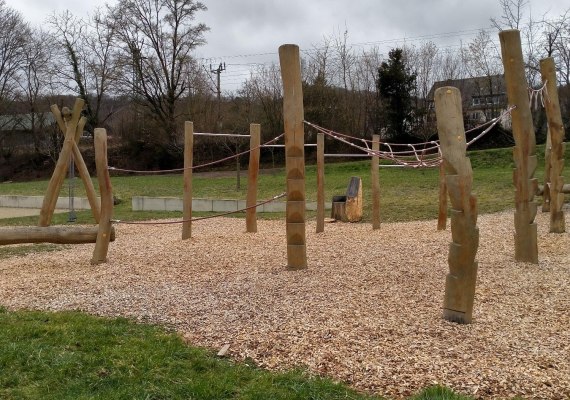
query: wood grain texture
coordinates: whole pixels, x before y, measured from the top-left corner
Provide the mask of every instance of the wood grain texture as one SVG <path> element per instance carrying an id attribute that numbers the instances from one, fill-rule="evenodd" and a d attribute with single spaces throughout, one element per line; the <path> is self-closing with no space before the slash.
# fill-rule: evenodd
<path id="1" fill-rule="evenodd" d="M 521 45 L 520 32 L 516 30 L 507 30 L 499 32 L 507 93 L 509 104 L 517 107 L 512 112 L 512 128 L 515 141 L 515 146 L 513 151 L 515 167 L 513 174 L 513 179 L 515 187 L 515 260 L 538 264 L 537 227 L 535 221 L 537 205 L 534 199 L 538 182 L 534 175 L 537 166 L 536 147 L 536 142 L 528 91 L 528 84 L 526 78 Z"/>
<path id="2" fill-rule="evenodd" d="M 379 156 L 375 153 L 372 157 L 371 163 L 372 199 L 372 226 L 373 230 L 379 229 L 381 225 L 380 212 L 380 193 L 379 170 Z M 372 151 L 377 152 L 380 150 L 380 135 L 372 135 Z"/>
<path id="3" fill-rule="evenodd" d="M 0 228 L 0 245 L 5 245 L 31 243 L 77 244 L 90 243 L 95 243 L 97 238 L 98 230 L 98 226 L 90 226 L 86 227 L 78 226 L 51 226 L 49 227 L 20 227 Z M 111 231 L 110 241 L 115 241 L 115 231 L 113 227 Z"/>
<path id="4" fill-rule="evenodd" d="M 248 173 L 248 181 L 246 203 L 246 207 L 253 207 L 246 210 L 246 231 L 252 233 L 257 232 L 257 208 L 254 207 L 257 201 L 258 182 L 260 155 L 261 133 L 261 129 L 259 124 L 250 124 L 250 147 Z"/>
<path id="5" fill-rule="evenodd" d="M 316 224 L 316 233 L 324 232 L 325 212 L 325 197 L 324 188 L 325 182 L 324 169 L 325 165 L 324 150 L 324 133 L 318 133 L 317 136 L 317 201 Z"/>
<path id="6" fill-rule="evenodd" d="M 182 239 L 185 240 L 191 238 L 192 230 L 192 224 L 191 220 L 192 216 L 192 177 L 193 155 L 193 132 L 194 134 L 193 122 L 187 121 L 185 123 L 184 161 L 183 184 L 183 214 Z"/>
<path id="7" fill-rule="evenodd" d="M 447 320 L 459 323 L 471 323 L 478 265 L 475 259 L 479 242 L 479 233 L 477 225 L 477 205 L 475 197 L 471 194 L 473 179 L 473 175 L 470 161 L 466 156 L 466 143 L 463 123 L 461 95 L 458 89 L 453 87 L 443 87 L 435 91 L 435 103 L 438 131 L 446 176 L 447 187 L 451 203 L 451 224 L 452 242 L 449 248 L 448 262 L 450 271 L 446 278 L 443 317 Z"/>

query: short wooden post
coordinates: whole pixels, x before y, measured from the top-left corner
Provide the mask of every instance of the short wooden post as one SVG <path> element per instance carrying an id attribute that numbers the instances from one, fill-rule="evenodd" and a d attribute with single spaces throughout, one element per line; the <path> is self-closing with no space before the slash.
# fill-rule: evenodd
<path id="1" fill-rule="evenodd" d="M 95 159 L 101 199 L 101 213 L 98 232 L 94 251 L 91 263 L 98 264 L 106 262 L 109 244 L 111 237 L 112 225 L 111 220 L 113 212 L 113 200 L 112 187 L 108 168 L 107 149 L 107 137 L 106 130 L 101 128 L 95 128 L 94 135 Z"/>
<path id="2" fill-rule="evenodd" d="M 434 99 L 435 103 L 438 131 L 446 174 L 447 186 L 452 206 L 451 213 L 451 223 L 452 241 L 449 252 L 448 261 L 450 271 L 446 278 L 443 318 L 447 320 L 459 323 L 471 323 L 477 273 L 477 263 L 475 259 L 478 247 L 479 233 L 477 226 L 477 206 L 475 197 L 471 194 L 473 175 L 470 160 L 466 156 L 466 141 L 463 123 L 461 95 L 458 89 L 453 87 L 444 87 L 436 90 Z"/>
<path id="3" fill-rule="evenodd" d="M 380 215 L 380 194 L 379 171 L 379 161 L 380 139 L 380 135 L 372 135 L 372 148 L 373 152 L 371 164 L 372 197 L 372 226 L 373 230 L 379 229 L 381 224 Z"/>
<path id="4" fill-rule="evenodd" d="M 447 188 L 445 172 L 445 168 L 442 162 L 439 169 L 439 202 L 438 221 L 437 230 L 445 230 L 447 221 Z"/>
<path id="5" fill-rule="evenodd" d="M 257 209 L 255 206 L 257 202 L 258 180 L 260 156 L 260 136 L 261 136 L 259 124 L 250 124 L 250 147 L 248 173 L 248 185 L 246 201 L 246 207 L 249 207 L 246 211 L 246 231 L 253 233 L 257 232 Z"/>
<path id="6" fill-rule="evenodd" d="M 515 260 L 538 264 L 537 226 L 535 220 L 538 205 L 533 200 L 538 187 L 538 182 L 534 175 L 537 165 L 536 142 L 524 65 L 521 45 L 520 32 L 516 30 L 506 30 L 499 33 L 504 67 L 507 93 L 510 104 L 516 106 L 512 113 L 512 128 L 515 141 L 514 154 L 515 168 L 513 178 L 515 189 Z"/>
<path id="7" fill-rule="evenodd" d="M 192 178 L 193 156 L 193 134 L 194 136 L 193 122 L 186 121 L 185 124 L 184 158 L 183 187 L 183 216 L 182 239 L 185 240 L 191 238 L 192 225 L 191 221 L 192 217 Z"/>
<path id="8" fill-rule="evenodd" d="M 305 204 L 306 200 L 305 187 L 304 133 L 304 121 L 303 98 L 300 62 L 299 47 L 292 44 L 286 44 L 279 47 L 279 54 L 283 87 L 283 104 L 285 139 L 287 190 L 286 219 L 287 253 L 287 268 L 292 269 L 303 269 L 307 267 L 306 248 L 305 213 Z"/>
<path id="9" fill-rule="evenodd" d="M 563 142 L 565 135 L 564 127 L 561 116 L 558 94 L 555 65 L 553 58 L 549 57 L 540 61 L 542 80 L 546 84 L 547 94 L 545 97 L 545 106 L 547 115 L 551 146 L 550 157 L 550 227 L 550 232 L 555 233 L 565 233 L 565 219 L 563 210 L 564 196 L 563 190 L 564 184 L 564 178 L 561 173 L 564 167 L 564 159 L 565 145 Z M 545 184 L 544 191 L 545 195 L 548 190 L 548 185 Z"/>
<path id="10" fill-rule="evenodd" d="M 63 117 L 67 123 L 63 145 L 57 162 L 44 197 L 38 225 L 41 226 L 48 226 L 51 222 L 62 185 L 67 171 L 75 140 L 76 130 L 81 117 L 81 111 L 84 104 L 84 100 L 78 98 L 75 102 L 72 113 Z"/>
<path id="11" fill-rule="evenodd" d="M 324 232 L 325 204 L 324 181 L 324 169 L 325 165 L 324 152 L 324 133 L 318 133 L 317 136 L 317 203 L 316 226 L 316 233 Z"/>

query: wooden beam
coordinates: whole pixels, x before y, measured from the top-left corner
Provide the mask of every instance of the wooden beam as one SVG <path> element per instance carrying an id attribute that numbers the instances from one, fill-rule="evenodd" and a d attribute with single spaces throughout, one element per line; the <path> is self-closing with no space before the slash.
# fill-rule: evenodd
<path id="1" fill-rule="evenodd" d="M 101 199 L 101 213 L 96 243 L 91 262 L 93 264 L 98 264 L 106 262 L 112 226 L 111 220 L 113 212 L 113 200 L 112 187 L 108 168 L 107 147 L 107 137 L 106 130 L 101 128 L 96 128 L 94 132 L 94 137 L 95 159 Z"/>
<path id="2" fill-rule="evenodd" d="M 471 193 L 472 189 L 473 175 L 470 160 L 465 156 L 467 148 L 463 120 L 461 95 L 458 89 L 453 87 L 444 87 L 436 90 L 434 99 L 435 103 L 438 132 L 440 140 L 446 175 L 447 185 L 452 207 L 451 214 L 451 225 L 452 241 L 449 252 L 448 261 L 450 271 L 446 278 L 443 318 L 450 321 L 460 323 L 468 323 L 472 322 L 472 317 L 477 271 L 477 263 L 475 259 L 478 247 L 479 237 L 479 231 L 477 225 L 477 205 L 475 197 Z"/>
<path id="3" fill-rule="evenodd" d="M 193 150 L 193 137 L 194 135 L 193 122 L 185 121 L 184 161 L 183 184 L 183 214 L 182 239 L 185 240 L 191 238 L 192 230 L 192 225 L 191 221 L 192 217 L 192 182 Z"/>
<path id="4" fill-rule="evenodd" d="M 257 202 L 258 182 L 260 155 L 261 133 L 259 124 L 250 124 L 250 146 L 248 172 L 248 182 L 246 202 L 246 207 L 253 207 L 246 209 L 246 231 L 252 233 L 257 232 L 257 208 L 254 207 Z"/>
<path id="5" fill-rule="evenodd" d="M 283 87 L 283 105 L 285 140 L 287 191 L 286 217 L 287 257 L 287 268 L 293 270 L 307 268 L 305 220 L 305 204 L 306 200 L 305 183 L 304 136 L 304 121 L 303 98 L 300 62 L 299 47 L 292 44 L 286 44 L 279 47 L 279 54 Z"/>
<path id="6" fill-rule="evenodd" d="M 565 146 L 563 142 L 565 135 L 564 127 L 561 115 L 558 93 L 555 63 L 553 58 L 549 57 L 540 61 L 540 65 L 542 80 L 546 86 L 547 94 L 545 97 L 545 106 L 548 122 L 551 149 L 550 150 L 550 162 L 549 179 L 550 185 L 545 186 L 545 195 L 548 191 L 549 187 L 550 207 L 550 233 L 565 233 L 565 219 L 563 210 L 564 196 L 563 190 L 564 186 L 564 177 L 561 175 L 564 167 L 564 158 Z"/>
<path id="7" fill-rule="evenodd" d="M 316 225 L 316 233 L 324 232 L 325 206 L 324 179 L 324 169 L 325 165 L 324 152 L 324 133 L 318 133 L 317 136 L 317 202 Z"/>
<path id="8" fill-rule="evenodd" d="M 517 106 L 512 111 L 512 128 L 515 141 L 514 154 L 515 169 L 513 175 L 513 179 L 515 187 L 515 260 L 538 264 L 537 226 L 535 220 L 537 209 L 537 205 L 534 199 L 538 182 L 534 175 L 537 165 L 536 142 L 529 97 L 521 44 L 520 34 L 519 30 L 506 30 L 499 32 L 505 75 L 507 94 L 510 105 Z"/>
<path id="9" fill-rule="evenodd" d="M 5 245 L 31 243 L 79 244 L 88 243 L 95 243 L 97 238 L 98 230 L 98 226 L 90 226 L 86 227 L 76 226 L 51 226 L 49 227 L 6 227 L 0 228 L 0 245 Z M 113 227 L 111 231 L 110 241 L 115 241 L 115 231 Z"/>

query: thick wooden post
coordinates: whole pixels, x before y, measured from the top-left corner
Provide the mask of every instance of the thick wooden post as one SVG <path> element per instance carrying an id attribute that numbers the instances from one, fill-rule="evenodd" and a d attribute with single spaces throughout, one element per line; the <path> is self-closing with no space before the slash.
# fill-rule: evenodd
<path id="1" fill-rule="evenodd" d="M 257 204 L 258 179 L 259 172 L 260 152 L 260 136 L 261 136 L 259 124 L 250 124 L 250 147 L 248 173 L 248 185 L 246 203 L 246 207 L 253 207 L 246 210 L 246 231 L 253 233 L 257 232 L 257 210 L 254 206 Z"/>
<path id="2" fill-rule="evenodd" d="M 325 204 L 324 181 L 324 169 L 325 165 L 324 152 L 324 133 L 318 133 L 317 136 L 317 204 L 316 227 L 316 233 L 324 232 Z"/>
<path id="3" fill-rule="evenodd" d="M 75 102 L 71 115 L 64 115 L 64 119 L 67 123 L 63 145 L 61 150 L 44 198 L 38 224 L 40 226 L 48 226 L 51 222 L 59 194 L 68 168 L 70 157 L 72 153 L 75 142 L 76 131 L 81 115 L 81 111 L 84 105 L 84 100 L 78 98 Z"/>
<path id="4" fill-rule="evenodd" d="M 183 217 L 182 238 L 183 240 L 191 238 L 191 229 L 192 225 L 191 221 L 192 217 L 192 177 L 193 155 L 193 137 L 194 131 L 193 126 L 193 122 L 185 121 L 184 161 L 183 184 Z"/>
<path id="5" fill-rule="evenodd" d="M 461 96 L 459 90 L 453 87 L 444 87 L 436 90 L 434 99 L 435 103 L 438 131 L 446 174 L 447 186 L 452 206 L 451 213 L 451 223 L 452 241 L 449 252 L 448 260 L 450 271 L 446 278 L 443 318 L 447 320 L 460 323 L 471 323 L 472 315 L 477 272 L 477 263 L 475 259 L 478 247 L 479 233 L 477 226 L 477 210 L 476 199 L 471 193 L 473 178 L 470 160 L 466 156 L 466 144 L 463 120 Z"/>
<path id="6" fill-rule="evenodd" d="M 373 230 L 379 229 L 381 224 L 380 215 L 380 194 L 379 171 L 379 157 L 377 154 L 380 149 L 380 135 L 373 135 L 372 150 L 375 152 L 372 157 L 371 166 L 372 195 L 372 226 Z"/>
<path id="7" fill-rule="evenodd" d="M 547 138 L 545 146 L 545 163 L 543 184 L 542 197 L 542 212 L 550 212 L 550 198 L 551 160 L 551 136 L 550 127 L 547 130 Z"/>
<path id="8" fill-rule="evenodd" d="M 439 202 L 438 221 L 437 230 L 445 230 L 447 222 L 447 188 L 445 172 L 445 167 L 442 162 L 439 169 Z"/>
<path id="9" fill-rule="evenodd" d="M 95 128 L 94 135 L 95 159 L 101 199 L 101 213 L 96 243 L 91 262 L 93 264 L 98 264 L 106 262 L 109 244 L 112 228 L 111 220 L 113 212 L 113 200 L 112 187 L 108 169 L 107 148 L 107 137 L 106 130 L 101 128 Z"/>
<path id="10" fill-rule="evenodd" d="M 526 79 L 521 45 L 520 34 L 519 30 L 506 30 L 499 33 L 504 67 L 507 93 L 510 104 L 516 106 L 512 113 L 512 128 L 515 141 L 514 154 L 515 168 L 513 178 L 515 189 L 515 260 L 525 262 L 538 263 L 537 226 L 535 220 L 538 205 L 533 200 L 538 187 L 538 182 L 534 175 L 537 165 L 536 142 L 528 92 L 528 84 Z"/>
<path id="11" fill-rule="evenodd" d="M 564 184 L 564 178 L 561 173 L 564 167 L 564 157 L 565 145 L 563 142 L 565 135 L 564 127 L 561 116 L 558 94 L 555 65 L 553 58 L 547 58 L 540 61 L 542 80 L 546 85 L 547 93 L 545 97 L 545 105 L 548 121 L 551 148 L 550 155 L 550 191 L 550 232 L 555 233 L 561 233 L 565 232 L 565 219 L 563 210 L 564 196 L 563 190 Z M 545 183 L 544 194 L 549 190 Z"/>
<path id="12" fill-rule="evenodd" d="M 304 121 L 303 98 L 300 63 L 299 47 L 291 44 L 286 44 L 279 47 L 279 54 L 283 87 L 283 105 L 285 137 L 287 191 L 286 218 L 287 253 L 287 268 L 292 269 L 303 269 L 307 267 L 306 250 L 305 211 L 305 171 L 304 148 Z"/>

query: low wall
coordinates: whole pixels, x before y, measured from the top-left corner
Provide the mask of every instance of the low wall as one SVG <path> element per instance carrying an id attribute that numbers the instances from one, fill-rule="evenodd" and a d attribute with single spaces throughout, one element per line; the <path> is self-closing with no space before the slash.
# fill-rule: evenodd
<path id="1" fill-rule="evenodd" d="M 132 201 L 132 211 L 183 211 L 183 202 L 181 198 L 171 197 L 157 197 L 133 196 Z M 197 198 L 192 200 L 192 211 L 201 212 L 224 212 L 235 211 L 246 208 L 246 204 L 245 200 L 203 199 Z M 286 202 L 282 201 L 276 201 L 264 204 L 258 207 L 258 212 L 285 212 L 286 206 Z M 316 202 L 307 202 L 306 209 L 312 211 L 316 210 L 317 206 Z M 330 209 L 332 204 L 328 203 L 325 208 Z"/>
<path id="2" fill-rule="evenodd" d="M 8 195 L 0 195 L 0 207 L 19 208 L 28 208 L 41 209 L 44 197 L 45 196 L 30 196 Z M 91 208 L 87 198 L 79 197 L 74 197 L 73 200 L 75 210 L 86 210 Z M 69 209 L 69 197 L 59 197 L 56 204 L 56 209 L 62 209 L 66 210 Z"/>

